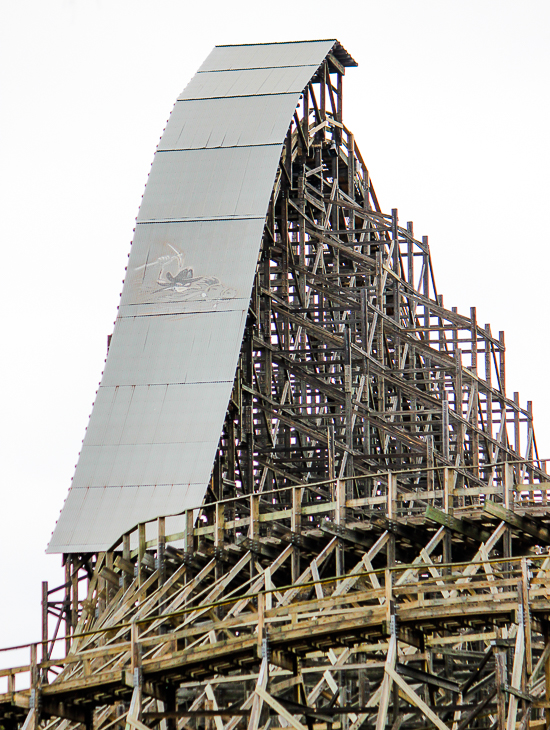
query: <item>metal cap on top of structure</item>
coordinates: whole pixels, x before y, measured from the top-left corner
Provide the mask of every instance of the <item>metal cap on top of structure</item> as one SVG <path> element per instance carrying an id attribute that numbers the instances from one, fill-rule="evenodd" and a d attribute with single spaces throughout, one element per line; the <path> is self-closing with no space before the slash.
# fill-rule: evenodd
<path id="1" fill-rule="evenodd" d="M 344 67 L 358 65 L 337 40 L 332 39 L 300 42 L 215 47 L 177 100 L 156 153 L 139 212 L 129 263 L 108 357 L 69 493 L 47 550 L 51 553 L 87 553 L 106 550 L 137 524 L 161 516 L 176 514 L 201 503 L 207 490 L 236 371 L 266 215 L 284 140 L 302 92 L 327 57 L 334 65 Z"/>

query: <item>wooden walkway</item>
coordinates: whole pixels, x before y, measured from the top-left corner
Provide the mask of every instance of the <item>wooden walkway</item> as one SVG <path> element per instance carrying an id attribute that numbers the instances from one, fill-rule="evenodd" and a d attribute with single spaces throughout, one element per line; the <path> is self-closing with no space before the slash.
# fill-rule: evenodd
<path id="1" fill-rule="evenodd" d="M 22 724 L 81 723 L 100 728 L 128 725 L 143 730 L 142 717 L 151 728 L 158 722 L 185 728 L 214 723 L 219 730 L 255 725 L 270 715 L 297 728 L 328 725 L 355 728 L 381 723 L 388 715 L 410 726 L 423 718 L 441 728 L 475 727 L 477 715 L 506 718 L 507 728 L 550 710 L 548 621 L 550 614 L 550 532 L 543 521 L 550 518 L 545 506 L 517 498 L 512 511 L 495 502 L 447 513 L 429 505 L 413 527 L 401 518 L 388 519 L 388 509 L 374 511 L 368 526 L 346 518 L 357 508 L 353 500 L 339 504 L 338 495 L 345 483 L 325 484 L 336 497 L 310 511 L 300 502 L 275 511 L 267 494 L 255 504 L 257 525 L 270 525 L 269 533 L 242 538 L 217 504 L 214 524 L 163 537 L 163 521 L 142 526 L 124 538 L 125 550 L 98 555 L 66 656 L 54 658 L 65 640 L 50 641 L 42 661 L 40 645 L 30 645 L 30 664 L 0 671 L 9 690 L 0 696 L 0 718 L 6 728 Z M 301 519 L 301 530 L 295 533 L 284 524 Z M 155 540 L 144 539 L 152 526 L 158 531 Z M 29 675 L 28 690 L 14 688 Z M 189 516 L 182 515 L 182 524 L 193 524 Z"/>

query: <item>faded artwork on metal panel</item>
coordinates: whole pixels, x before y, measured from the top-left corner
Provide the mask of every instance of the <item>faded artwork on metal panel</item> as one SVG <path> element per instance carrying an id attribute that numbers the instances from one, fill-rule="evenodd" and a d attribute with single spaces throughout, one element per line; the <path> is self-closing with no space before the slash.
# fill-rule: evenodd
<path id="1" fill-rule="evenodd" d="M 128 284 L 132 288 L 136 303 L 157 302 L 193 302 L 235 298 L 237 291 L 233 288 L 226 285 L 219 277 L 212 274 L 201 275 L 196 272 L 196 262 L 187 259 L 186 253 L 180 245 L 173 243 L 165 242 L 158 256 L 136 267 L 130 272 Z"/>

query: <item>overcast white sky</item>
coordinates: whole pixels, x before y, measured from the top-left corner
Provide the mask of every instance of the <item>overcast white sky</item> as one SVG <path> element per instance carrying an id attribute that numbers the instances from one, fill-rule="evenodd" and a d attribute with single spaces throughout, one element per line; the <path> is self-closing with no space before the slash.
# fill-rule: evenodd
<path id="1" fill-rule="evenodd" d="M 533 399 L 539 452 L 550 458 L 550 394 L 548 388 L 549 237 L 546 212 L 550 193 L 549 115 L 550 7 L 548 0 L 383 0 L 264 2 L 171 2 L 167 0 L 21 0 L 3 3 L 0 12 L 0 156 L 0 233 L 2 245 L 1 471 L 0 494 L 0 647 L 40 638 L 40 580 L 61 581 L 60 558 L 43 554 L 67 492 L 102 371 L 108 333 L 112 331 L 135 219 L 155 148 L 176 97 L 214 45 L 337 37 L 360 64 L 346 75 L 344 115 L 368 164 L 383 210 L 398 207 L 400 221 L 414 220 L 416 235 L 429 235 L 438 288 L 446 305 L 465 313 L 477 305 L 479 323 L 506 330 L 508 392 L 519 391 L 522 403 Z"/>

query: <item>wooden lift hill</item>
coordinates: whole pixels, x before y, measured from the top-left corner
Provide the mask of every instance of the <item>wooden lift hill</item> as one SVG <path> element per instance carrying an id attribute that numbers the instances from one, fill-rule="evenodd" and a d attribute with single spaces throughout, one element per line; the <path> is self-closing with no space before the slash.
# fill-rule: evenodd
<path id="1" fill-rule="evenodd" d="M 521 730 L 550 728 L 550 537 L 546 462 L 539 460 L 530 403 L 522 407 L 517 393 L 507 396 L 504 335 L 477 321 L 474 307 L 467 316 L 445 307 L 437 291 L 427 238 L 415 239 L 412 222 L 401 226 L 397 210 L 382 213 L 366 164 L 343 117 L 343 76 L 353 60 L 336 41 L 308 81 L 288 125 L 268 205 L 234 382 L 204 500 L 179 514 L 141 522 L 105 551 L 64 554 L 65 584 L 53 590 L 43 583 L 43 637 L 26 647 L 28 662 L 0 670 L 0 729 L 5 730 L 157 730 L 360 730 L 470 729 Z"/>

